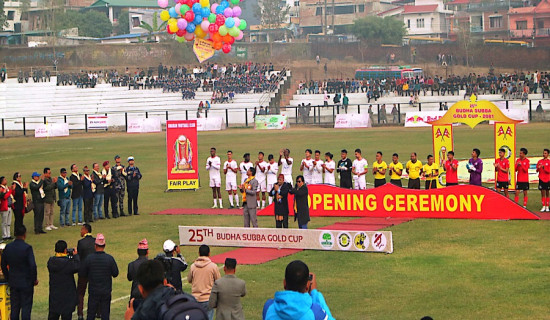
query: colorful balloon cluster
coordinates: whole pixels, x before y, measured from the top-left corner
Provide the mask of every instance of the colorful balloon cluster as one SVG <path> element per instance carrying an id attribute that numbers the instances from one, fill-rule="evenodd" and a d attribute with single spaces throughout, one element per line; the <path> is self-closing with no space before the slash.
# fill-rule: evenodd
<path id="1" fill-rule="evenodd" d="M 247 28 L 247 23 L 244 19 L 240 19 L 242 11 L 238 5 L 241 0 L 230 0 L 232 7 L 228 1 L 224 0 L 219 4 L 215 3 L 211 5 L 209 0 L 174 0 L 175 6 L 168 8 L 170 0 L 158 0 L 158 5 L 165 10 L 161 11 L 160 16 L 161 20 L 167 21 L 167 32 L 170 34 L 177 34 L 176 38 L 179 42 L 192 41 L 195 37 L 211 41 L 214 49 L 221 50 L 225 53 L 229 53 L 234 41 L 243 39 L 243 30 Z"/>

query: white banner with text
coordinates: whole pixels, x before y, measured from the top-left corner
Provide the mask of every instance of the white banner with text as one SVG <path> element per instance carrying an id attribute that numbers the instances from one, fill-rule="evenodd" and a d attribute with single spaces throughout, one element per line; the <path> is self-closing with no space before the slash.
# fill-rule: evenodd
<path id="1" fill-rule="evenodd" d="M 100 116 L 88 116 L 87 119 L 87 127 L 88 129 L 107 130 L 108 128 L 108 116 L 104 115 Z"/>
<path id="2" fill-rule="evenodd" d="M 375 252 L 393 253 L 392 231 L 361 231 L 327 230 L 307 229 L 309 230 L 295 229 L 255 228 L 189 226 L 179 226 L 180 245 L 202 245 L 230 247 L 249 247 L 291 249 L 323 250 L 342 251 Z"/>
<path id="3" fill-rule="evenodd" d="M 134 118 L 128 120 L 128 124 L 127 133 L 146 133 L 161 132 L 162 127 L 161 126 L 161 122 L 160 118 L 152 117 L 154 118 Z"/>
<path id="4" fill-rule="evenodd" d="M 371 127 L 370 118 L 367 114 L 338 114 L 336 116 L 334 128 L 364 128 Z"/>
<path id="5" fill-rule="evenodd" d="M 43 138 L 63 136 L 69 136 L 69 128 L 67 123 L 49 123 L 47 124 L 38 124 L 35 128 L 35 138 Z"/>

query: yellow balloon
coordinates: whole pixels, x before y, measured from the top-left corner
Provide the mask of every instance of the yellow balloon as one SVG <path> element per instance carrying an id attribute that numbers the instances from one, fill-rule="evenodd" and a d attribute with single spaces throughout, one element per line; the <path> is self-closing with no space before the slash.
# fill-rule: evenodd
<path id="1" fill-rule="evenodd" d="M 194 32 L 197 37 L 202 39 L 203 38 L 206 36 L 206 32 L 199 27 L 197 27 Z"/>
<path id="2" fill-rule="evenodd" d="M 170 30 L 175 33 L 176 32 L 180 29 L 178 28 L 177 24 L 174 25 L 169 25 Z"/>
<path id="3" fill-rule="evenodd" d="M 199 2 L 202 7 L 210 7 L 210 3 L 209 0 L 200 0 Z"/>
<path id="4" fill-rule="evenodd" d="M 161 10 L 160 17 L 162 21 L 168 21 L 170 19 L 170 15 L 168 11 L 167 10 L 163 10 L 162 12 Z"/>

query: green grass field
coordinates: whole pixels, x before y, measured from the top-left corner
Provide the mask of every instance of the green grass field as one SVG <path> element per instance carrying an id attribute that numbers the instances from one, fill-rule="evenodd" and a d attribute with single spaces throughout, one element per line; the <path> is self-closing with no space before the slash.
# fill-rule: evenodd
<path id="1" fill-rule="evenodd" d="M 242 300 L 247 319 L 260 319 L 264 301 L 281 288 L 285 265 L 295 259 L 303 259 L 318 276 L 319 287 L 337 319 L 418 319 L 428 314 L 437 319 L 550 319 L 550 308 L 546 302 L 550 288 L 550 254 L 546 247 L 550 240 L 550 222 L 544 221 L 418 220 L 392 227 L 395 253 L 388 255 L 360 253 L 307 251 L 258 266 L 240 266 L 236 273 L 247 282 L 248 296 Z M 56 175 L 60 168 L 76 163 L 81 167 L 113 158 L 116 153 L 124 157 L 133 155 L 144 176 L 140 192 L 140 216 L 115 220 L 103 220 L 93 224 L 94 233 L 104 233 L 107 241 L 106 251 L 114 256 L 122 272 L 114 282 L 113 300 L 129 294 L 130 284 L 126 279 L 127 264 L 135 258 L 137 243 L 143 236 L 148 238 L 152 257 L 161 251 L 163 242 L 168 238 L 177 239 L 179 225 L 242 226 L 242 216 L 152 216 L 148 213 L 170 208 L 206 208 L 212 205 L 210 188 L 204 187 L 197 191 L 166 193 L 165 134 L 132 135 L 121 133 L 101 133 L 52 139 L 14 138 L 0 140 L 1 175 L 11 177 L 16 170 L 22 172 L 25 181 L 29 181 L 31 173 L 48 165 Z M 306 148 L 339 154 L 339 150 L 361 148 L 365 157 L 372 163 L 376 151 L 381 150 L 387 155 L 398 151 L 403 162 L 413 150 L 423 159 L 431 150 L 431 129 L 377 128 L 362 130 L 339 130 L 319 128 L 293 128 L 283 132 L 260 132 L 249 129 L 233 129 L 220 132 L 199 133 L 199 157 L 201 185 L 208 186 L 207 174 L 203 166 L 211 146 L 217 147 L 223 160 L 226 149 L 232 149 L 240 162 L 240 155 L 249 151 L 253 156 L 259 151 L 276 154 L 281 147 L 290 147 L 294 159 L 301 159 Z M 55 240 L 64 239 L 74 247 L 79 239 L 79 227 L 69 227 L 38 236 L 29 233 L 27 241 L 35 248 L 40 283 L 35 290 L 33 319 L 46 319 L 48 307 L 48 274 L 46 262 L 53 252 Z M 481 125 L 474 130 L 462 126 L 455 129 L 455 150 L 457 158 L 468 158 L 473 147 L 482 149 L 482 157 L 491 157 L 493 148 L 493 126 Z M 517 146 L 529 148 L 530 154 L 538 154 L 548 146 L 548 124 L 530 124 L 518 126 Z M 112 304 L 112 319 L 122 319 L 127 300 L 121 299 Z M 540 209 L 540 194 L 533 189 L 529 195 L 529 210 Z M 343 220 L 335 218 L 314 218 L 310 226 L 315 228 Z M 189 262 L 197 257 L 197 247 L 184 247 L 181 252 Z M 275 223 L 271 217 L 260 217 L 260 227 L 272 227 Z M 28 227 L 32 231 L 32 213 L 24 219 Z M 214 255 L 232 248 L 213 248 Z M 294 165 L 294 174 L 298 174 L 298 166 Z M 224 206 L 229 205 L 224 194 Z M 184 290 L 190 290 L 190 285 L 184 285 Z"/>

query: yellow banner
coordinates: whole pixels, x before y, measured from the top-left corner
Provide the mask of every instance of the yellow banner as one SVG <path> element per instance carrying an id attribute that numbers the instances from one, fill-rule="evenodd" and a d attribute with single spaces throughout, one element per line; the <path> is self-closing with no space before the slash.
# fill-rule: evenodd
<path id="1" fill-rule="evenodd" d="M 444 116 L 437 120 L 429 123 L 433 125 L 440 125 L 458 123 L 463 123 L 473 128 L 483 121 L 491 121 L 507 123 L 519 123 L 523 120 L 515 120 L 507 117 L 496 105 L 489 101 L 478 101 L 476 96 L 472 95 L 469 101 L 460 101 L 456 103 L 446 112 Z"/>
<path id="2" fill-rule="evenodd" d="M 207 60 L 213 56 L 215 52 L 215 50 L 212 45 L 212 42 L 203 39 L 197 38 L 195 38 L 195 41 L 193 47 L 193 51 L 195 54 L 200 63 L 201 63 Z"/>
<path id="3" fill-rule="evenodd" d="M 440 169 L 439 172 L 440 172 L 439 179 L 437 179 L 437 187 L 440 188 L 444 187 L 446 185 L 446 181 L 444 179 L 445 175 L 440 174 L 445 172 L 445 168 L 444 164 L 447 159 L 447 152 L 453 150 L 453 132 L 451 123 L 446 125 L 432 125 L 432 133 L 434 158 L 434 162 L 439 164 Z"/>
<path id="4" fill-rule="evenodd" d="M 199 187 L 199 180 L 197 179 L 168 179 L 168 190 L 181 190 L 198 189 Z"/>
<path id="5" fill-rule="evenodd" d="M 495 159 L 499 159 L 499 149 L 505 149 L 505 157 L 509 160 L 510 164 L 510 183 L 509 190 L 515 190 L 516 180 L 515 168 L 516 154 L 516 125 L 508 123 L 494 123 L 495 137 Z M 495 182 L 496 180 L 496 172 L 495 174 Z"/>

